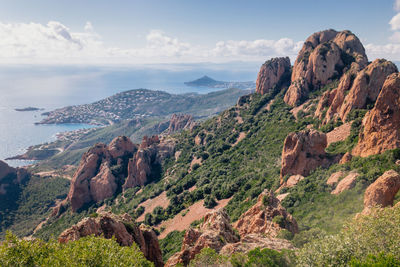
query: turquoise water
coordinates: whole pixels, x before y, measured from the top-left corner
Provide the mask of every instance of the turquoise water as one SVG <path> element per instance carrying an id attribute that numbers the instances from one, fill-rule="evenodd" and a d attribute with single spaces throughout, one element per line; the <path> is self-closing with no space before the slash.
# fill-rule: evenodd
<path id="1" fill-rule="evenodd" d="M 42 119 L 40 113 L 65 106 L 90 103 L 122 91 L 140 88 L 166 91 L 175 94 L 196 92 L 201 93 L 207 93 L 218 89 L 212 88 L 198 88 L 186 86 L 182 83 L 207 75 L 217 80 L 234 81 L 255 81 L 259 64 L 246 66 L 240 63 L 238 68 L 231 65 L 219 65 L 212 68 L 206 68 L 202 66 L 183 65 L 165 66 L 157 69 L 151 68 L 143 68 L 75 67 L 56 67 L 46 66 L 38 67 L 22 66 L 0 67 L 0 160 L 24 153 L 29 146 L 55 140 L 56 133 L 84 128 L 92 126 L 82 124 L 62 125 L 33 125 Z M 14 108 L 23 108 L 29 106 L 44 108 L 44 111 L 18 112 Z M 27 161 L 12 160 L 7 162 L 13 166 L 20 166 L 32 163 Z"/>

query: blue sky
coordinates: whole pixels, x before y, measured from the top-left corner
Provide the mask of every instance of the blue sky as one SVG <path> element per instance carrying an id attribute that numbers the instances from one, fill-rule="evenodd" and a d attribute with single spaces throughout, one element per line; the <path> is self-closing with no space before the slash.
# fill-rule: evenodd
<path id="1" fill-rule="evenodd" d="M 400 0 L 347 0 L 326 1 L 322 0 L 260 1 L 228 1 L 222 0 L 206 1 L 160 0 L 134 1 L 112 0 L 114 1 L 94 0 L 79 1 L 75 0 L 37 0 L 33 1 L 9 0 L 2 0 L 0 12 L 0 59 L 1 63 L 46 64 L 128 64 L 248 61 L 261 61 L 270 57 L 287 55 L 294 58 L 302 43 L 313 32 L 330 28 L 339 30 L 350 29 L 361 39 L 370 58 L 383 57 L 394 60 L 400 60 Z"/>

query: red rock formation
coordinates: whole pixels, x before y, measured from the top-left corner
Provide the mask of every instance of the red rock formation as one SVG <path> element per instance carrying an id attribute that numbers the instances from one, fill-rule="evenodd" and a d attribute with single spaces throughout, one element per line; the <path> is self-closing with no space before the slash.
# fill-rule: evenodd
<path id="1" fill-rule="evenodd" d="M 287 175 L 295 175 L 299 174 L 303 176 L 307 176 L 313 170 L 320 166 L 328 166 L 331 162 L 326 156 L 325 149 L 327 145 L 327 139 L 326 134 L 313 130 L 306 130 L 295 133 L 291 133 L 285 138 L 282 154 L 281 180 L 281 184 L 284 184 L 283 177 Z"/>
<path id="2" fill-rule="evenodd" d="M 193 118 L 193 116 L 187 114 L 185 115 L 182 114 L 182 115 L 173 114 L 170 120 L 168 129 L 166 131 L 167 134 L 170 135 L 178 132 L 182 130 L 191 129 L 193 128 L 196 123 L 195 122 Z"/>
<path id="3" fill-rule="evenodd" d="M 166 263 L 165 266 L 175 266 L 180 263 L 186 265 L 194 258 L 196 254 L 200 253 L 201 249 L 205 247 L 209 247 L 219 252 L 223 246 L 229 243 L 235 243 L 239 241 L 239 237 L 235 233 L 230 223 L 230 220 L 224 209 L 219 209 L 211 212 L 206 215 L 202 224 L 201 224 L 199 229 L 195 229 L 189 228 L 185 234 L 182 246 L 181 251 L 172 256 Z"/>
<path id="4" fill-rule="evenodd" d="M 374 108 L 366 114 L 363 120 L 363 128 L 360 134 L 358 143 L 351 153 L 354 155 L 364 157 L 381 153 L 387 150 L 398 148 L 400 147 L 400 73 L 396 73 L 391 75 L 387 78 L 377 99 Z"/>
<path id="5" fill-rule="evenodd" d="M 71 204 L 72 211 L 76 211 L 81 208 L 84 204 L 92 202 L 97 202 L 113 196 L 121 184 L 123 184 L 123 189 L 145 184 L 149 176 L 152 174 L 153 168 L 156 164 L 160 164 L 163 159 L 173 154 L 174 146 L 174 142 L 168 140 L 161 142 L 157 136 L 150 137 L 144 137 L 138 151 L 138 146 L 133 144 L 128 137 L 121 136 L 114 139 L 109 146 L 102 144 L 98 144 L 93 147 L 83 155 L 81 162 L 71 182 L 70 190 L 67 199 Z M 59 214 L 61 206 L 55 209 L 54 214 Z"/>
<path id="6" fill-rule="evenodd" d="M 306 40 L 294 64 L 291 80 L 292 83 L 285 96 L 284 101 L 288 104 L 292 106 L 298 105 L 308 94 L 308 92 L 324 86 L 343 73 L 350 69 L 351 65 L 350 59 L 354 60 L 356 65 L 362 68 L 368 63 L 364 48 L 358 38 L 349 31 L 338 32 L 333 30 L 328 30 L 315 33 Z"/>
<path id="7" fill-rule="evenodd" d="M 243 214 L 233 226 L 235 228 L 239 231 L 240 236 L 244 236 L 248 234 L 259 234 L 270 237 L 276 237 L 282 229 L 286 229 L 294 234 L 298 232 L 298 228 L 296 220 L 280 205 L 280 201 L 276 198 L 272 191 L 265 190 L 258 198 L 256 204 Z M 279 222 L 274 222 L 274 218 L 279 216 L 280 220 Z"/>
<path id="8" fill-rule="evenodd" d="M 163 266 L 162 254 L 159 245 L 157 237 L 154 231 L 145 226 L 138 227 L 129 215 L 125 214 L 121 216 L 114 215 L 110 213 L 104 213 L 95 218 L 85 218 L 75 225 L 61 233 L 58 239 L 60 243 L 64 243 L 77 240 L 82 237 L 90 235 L 101 236 L 108 239 L 115 237 L 117 242 L 122 246 L 131 246 L 135 241 L 141 250 L 146 258 L 154 263 L 158 267 Z"/>
<path id="9" fill-rule="evenodd" d="M 262 95 L 267 93 L 277 85 L 282 84 L 284 80 L 290 78 L 290 72 L 291 66 L 289 57 L 282 57 L 280 58 L 274 58 L 265 62 L 261 67 L 256 81 L 256 92 L 262 94 Z"/>
<path id="10" fill-rule="evenodd" d="M 205 216 L 204 221 L 198 229 L 188 229 L 185 234 L 182 246 L 181 251 L 172 256 L 167 262 L 165 266 L 175 266 L 178 264 L 188 265 L 190 261 L 205 247 L 210 247 L 222 254 L 229 255 L 236 252 L 241 252 L 245 253 L 257 247 L 262 249 L 267 248 L 279 250 L 284 249 L 294 249 L 289 241 L 276 238 L 274 238 L 280 230 L 287 229 L 294 233 L 298 232 L 296 221 L 285 210 L 274 196 L 272 192 L 266 191 L 259 196 L 257 204 L 244 214 L 243 214 L 236 225 L 240 234 L 240 241 L 230 224 L 230 220 L 223 208 L 209 213 Z M 272 221 L 275 216 L 283 216 L 279 223 Z M 264 196 L 268 199 L 268 206 L 262 204 Z"/>
<path id="11" fill-rule="evenodd" d="M 397 172 L 392 170 L 387 171 L 366 189 L 364 196 L 364 209 L 368 209 L 372 207 L 378 206 L 383 207 L 392 206 L 395 197 L 397 193 L 400 189 L 400 176 Z"/>

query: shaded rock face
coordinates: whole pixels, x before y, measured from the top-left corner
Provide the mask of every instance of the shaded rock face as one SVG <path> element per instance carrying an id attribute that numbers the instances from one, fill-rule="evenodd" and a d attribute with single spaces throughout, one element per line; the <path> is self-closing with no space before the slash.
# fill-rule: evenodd
<path id="1" fill-rule="evenodd" d="M 367 113 L 364 118 L 362 124 L 363 128 L 360 134 L 358 143 L 351 153 L 354 155 L 364 157 L 376 154 L 379 154 L 387 150 L 398 148 L 400 147 L 400 75 L 398 72 L 387 77 L 376 101 L 374 108 Z"/>
<path id="2" fill-rule="evenodd" d="M 163 266 L 162 256 L 157 237 L 154 231 L 144 225 L 139 227 L 135 223 L 129 215 L 125 214 L 121 216 L 117 216 L 110 213 L 99 214 L 98 218 L 85 218 L 75 225 L 61 233 L 58 239 L 59 243 L 65 243 L 69 241 L 74 241 L 89 235 L 102 236 L 108 239 L 115 237 L 117 242 L 122 246 L 131 246 L 135 242 L 139 247 L 147 259 L 151 261 L 157 266 Z"/>
<path id="3" fill-rule="evenodd" d="M 173 114 L 170 120 L 168 129 L 166 131 L 167 134 L 170 135 L 178 132 L 182 130 L 190 129 L 191 131 L 195 125 L 196 124 L 193 118 L 193 116 L 186 114 L 178 115 L 180 114 Z"/>
<path id="4" fill-rule="evenodd" d="M 182 246 L 181 251 L 172 256 L 167 262 L 165 266 L 175 266 L 178 264 L 188 265 L 190 261 L 205 247 L 210 247 L 222 254 L 229 255 L 236 252 L 241 252 L 246 253 L 255 248 L 267 248 L 279 250 L 284 249 L 294 249 L 289 241 L 276 238 L 277 232 L 284 228 L 295 233 L 298 232 L 297 224 L 290 214 L 288 214 L 271 192 L 265 191 L 258 199 L 257 204 L 244 214 L 234 226 L 238 226 L 240 238 L 235 233 L 230 223 L 230 219 L 223 208 L 209 213 L 205 216 L 204 221 L 198 229 L 188 229 L 185 234 Z M 274 216 L 282 216 L 282 226 L 271 221 Z M 270 204 L 267 206 L 261 206 L 262 200 L 266 196 Z"/>
<path id="5" fill-rule="evenodd" d="M 256 81 L 256 92 L 262 94 L 262 95 L 267 93 L 276 86 L 281 84 L 290 77 L 291 66 L 289 57 L 281 57 L 279 58 L 274 58 L 265 62 L 261 67 Z"/>
<path id="6" fill-rule="evenodd" d="M 71 204 L 72 211 L 76 211 L 86 204 L 93 202 L 97 202 L 113 196 L 119 190 L 144 185 L 153 174 L 156 165 L 160 163 L 165 157 L 172 155 L 174 148 L 174 144 L 170 142 L 165 142 L 161 143 L 157 136 L 151 137 L 144 137 L 143 141 L 139 147 L 131 142 L 129 138 L 122 136 L 116 138 L 107 146 L 103 144 L 97 144 L 84 154 L 80 164 L 71 182 L 70 190 L 67 199 Z M 53 213 L 58 215 L 58 211 Z"/>
<path id="7" fill-rule="evenodd" d="M 366 210 L 372 207 L 378 206 L 382 207 L 392 206 L 395 197 L 397 193 L 400 189 L 400 174 L 393 170 L 387 171 L 366 189 L 364 196 L 364 209 Z"/>
<path id="8" fill-rule="evenodd" d="M 298 105 L 307 96 L 310 91 L 323 87 L 334 79 L 339 77 L 352 67 L 352 62 L 355 68 L 364 68 L 368 62 L 365 50 L 360 41 L 356 36 L 349 31 L 338 32 L 334 30 L 328 30 L 315 33 L 308 38 L 301 49 L 295 62 L 293 68 L 291 80 L 291 85 L 285 95 L 284 100 L 287 104 L 294 106 Z"/>
<path id="9" fill-rule="evenodd" d="M 0 160 L 0 199 L 1 201 L 1 196 L 7 197 L 6 196 L 10 189 L 17 187 L 26 181 L 29 176 L 29 174 L 26 169 L 22 168 L 15 168 L 11 167 L 5 162 Z"/>
<path id="10" fill-rule="evenodd" d="M 343 121 L 346 121 L 350 112 L 355 109 L 364 109 L 375 102 L 378 96 L 384 82 L 390 74 L 397 72 L 397 68 L 396 65 L 389 61 L 382 59 L 377 59 L 371 63 L 365 68 L 359 72 L 351 71 L 343 75 L 339 83 L 339 86 L 334 90 L 325 92 L 319 103 L 315 114 L 326 124 L 331 120 L 339 118 Z M 327 106 L 328 108 L 324 119 L 322 110 L 326 108 Z"/>
<path id="11" fill-rule="evenodd" d="M 282 153 L 281 184 L 284 184 L 283 177 L 287 175 L 298 175 L 307 176 L 313 170 L 320 166 L 327 166 L 333 162 L 327 158 L 325 150 L 327 143 L 327 139 L 326 134 L 313 130 L 306 130 L 295 133 L 290 133 L 285 139 Z"/>
<path id="12" fill-rule="evenodd" d="M 270 237 L 276 237 L 281 230 L 285 229 L 293 233 L 293 234 L 298 233 L 298 228 L 296 220 L 287 212 L 285 208 L 281 206 L 280 202 L 274 195 L 272 191 L 265 190 L 258 198 L 256 204 L 243 214 L 233 226 L 239 231 L 240 236 L 244 236 L 248 234 L 259 234 Z M 279 222 L 273 222 L 274 218 L 278 216 L 280 218 Z"/>

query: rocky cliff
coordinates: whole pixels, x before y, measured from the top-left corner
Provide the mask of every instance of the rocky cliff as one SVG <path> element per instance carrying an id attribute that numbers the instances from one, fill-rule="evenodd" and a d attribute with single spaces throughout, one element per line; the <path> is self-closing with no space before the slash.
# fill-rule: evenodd
<path id="1" fill-rule="evenodd" d="M 186 114 L 173 114 L 171 117 L 168 128 L 166 131 L 166 134 L 169 135 L 176 133 L 182 130 L 191 129 L 195 126 L 195 122 L 193 118 L 193 116 Z"/>
<path id="2" fill-rule="evenodd" d="M 289 57 L 282 57 L 280 58 L 274 58 L 265 62 L 261 67 L 256 81 L 256 92 L 261 94 L 265 94 L 267 93 L 276 86 L 278 86 L 285 82 L 290 76 L 291 66 Z"/>
<path id="3" fill-rule="evenodd" d="M 291 106 L 295 106 L 302 102 L 307 96 L 309 92 L 320 88 L 339 77 L 351 68 L 361 69 L 365 67 L 368 61 L 365 50 L 360 41 L 354 34 L 349 31 L 338 32 L 334 30 L 325 30 L 314 34 L 307 38 L 294 63 L 291 80 L 291 84 L 284 97 L 285 102 Z"/>
<path id="4" fill-rule="evenodd" d="M 127 214 L 119 216 L 109 213 L 103 213 L 94 218 L 92 217 L 85 218 L 78 223 L 62 232 L 58 238 L 59 242 L 64 243 L 77 240 L 82 237 L 89 236 L 87 235 L 102 236 L 108 239 L 115 237 L 117 242 L 122 246 L 131 246 L 135 242 L 141 250 L 146 258 L 154 263 L 156 267 L 160 267 L 163 266 L 162 256 L 157 237 L 154 231 L 143 225 L 137 226 L 131 217 Z"/>
<path id="5" fill-rule="evenodd" d="M 98 144 L 93 147 L 83 155 L 81 162 L 71 182 L 70 190 L 67 199 L 71 204 L 72 210 L 76 211 L 81 208 L 84 204 L 100 201 L 113 196 L 120 188 L 125 189 L 137 186 L 141 186 L 148 182 L 153 176 L 157 175 L 155 169 L 161 162 L 165 158 L 173 154 L 174 147 L 174 143 L 170 141 L 166 141 L 160 142 L 157 136 L 149 138 L 145 136 L 140 146 L 134 144 L 126 137 L 122 136 L 116 138 L 107 146 L 104 144 Z"/>
<path id="6" fill-rule="evenodd" d="M 359 140 L 357 145 L 353 150 L 351 154 L 364 157 L 381 153 L 387 150 L 398 148 L 400 147 L 400 73 L 395 73 L 387 77 L 377 99 L 374 108 L 366 114 L 363 120 L 363 128 L 359 136 Z"/>

